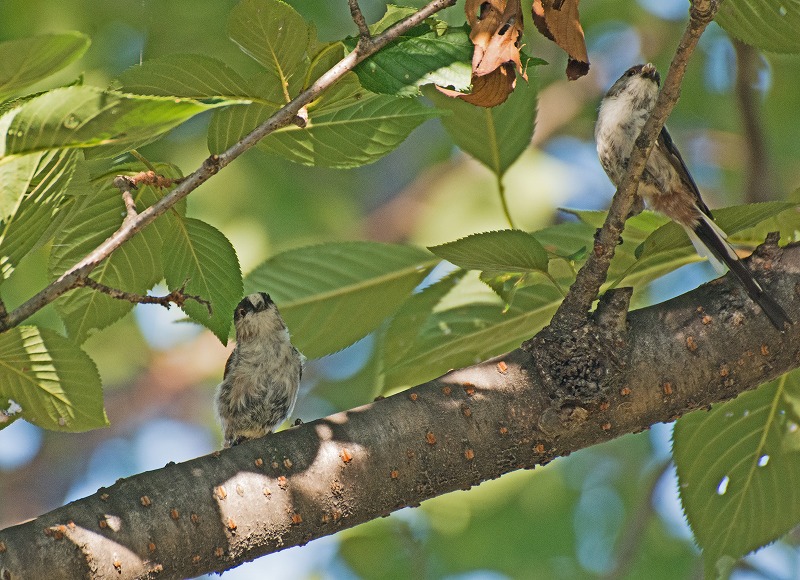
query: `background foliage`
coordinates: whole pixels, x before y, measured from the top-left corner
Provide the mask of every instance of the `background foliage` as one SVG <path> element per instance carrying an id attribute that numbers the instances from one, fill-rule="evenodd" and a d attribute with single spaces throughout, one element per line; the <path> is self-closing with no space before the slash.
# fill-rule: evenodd
<path id="1" fill-rule="evenodd" d="M 579 268 L 612 191 L 595 158 L 591 136 L 597 100 L 628 65 L 649 59 L 665 70 L 686 14 L 685 2 L 596 0 L 581 7 L 593 72 L 574 84 L 562 79 L 564 56 L 528 30 L 525 51 L 553 64 L 530 63 L 529 76 L 502 107 L 483 111 L 424 89 L 425 99 L 407 98 L 432 79 L 462 89 L 469 81 L 469 50 L 460 7 L 449 10 L 357 70 L 308 108 L 314 124 L 305 130 L 292 125 L 271 136 L 122 248 L 92 275 L 99 282 L 141 293 L 162 282 L 208 298 L 215 309 L 189 302 L 182 313 L 117 301 L 87 289 L 76 290 L 39 312 L 23 326 L 0 336 L 0 395 L 16 401 L 0 434 L 0 518 L 4 526 L 35 515 L 125 475 L 211 451 L 220 439 L 211 414 L 212 389 L 222 374 L 233 306 L 245 291 L 268 290 L 276 299 L 300 348 L 311 359 L 296 413 L 306 420 L 353 406 L 514 347 L 546 323 Z M 256 0 L 213 2 L 9 2 L 0 4 L 0 39 L 19 39 L 0 46 L 0 98 L 24 97 L 0 107 L 0 126 L 9 136 L 2 144 L 2 297 L 10 311 L 78 260 L 117 228 L 125 208 L 111 177 L 145 169 L 137 160 L 109 160 L 136 146 L 165 176 L 178 177 L 241 137 L 345 54 L 338 40 L 355 32 L 345 4 Z M 788 532 L 800 519 L 796 436 L 800 403 L 794 374 L 708 414 L 695 414 L 680 423 L 674 436 L 677 477 L 669 464 L 669 426 L 590 449 L 531 473 L 517 473 L 393 516 L 229 572 L 226 576 L 257 577 L 265 570 L 287 577 L 583 577 L 688 577 L 703 568 L 677 503 L 677 480 L 690 526 L 706 555 L 706 570 L 796 577 L 800 571 L 796 532 L 745 561 L 740 556 Z M 737 53 L 723 29 L 713 24 L 702 41 L 669 125 L 706 197 L 721 225 L 741 247 L 754 247 L 771 230 L 793 240 L 800 220 L 793 203 L 746 204 L 746 152 L 735 92 Z M 658 216 L 646 213 L 630 221 L 608 282 L 634 286 L 637 305 L 664 300 L 714 275 L 694 254 L 689 241 Z M 798 182 L 796 135 L 798 65 L 795 56 L 758 54 L 758 96 L 776 190 L 783 200 Z M 766 50 L 791 54 L 800 48 L 788 33 L 799 12 L 768 0 L 730 0 L 718 19 L 731 33 Z M 406 11 L 364 1 L 368 21 L 383 27 Z M 164 194 L 145 186 L 135 193 L 139 211 Z M 750 8 L 783 20 L 753 23 L 741 16 Z M 777 511 L 745 514 L 766 497 Z M 502 195 L 517 228 L 512 231 L 502 209 Z M 197 324 L 174 324 L 186 315 Z"/>

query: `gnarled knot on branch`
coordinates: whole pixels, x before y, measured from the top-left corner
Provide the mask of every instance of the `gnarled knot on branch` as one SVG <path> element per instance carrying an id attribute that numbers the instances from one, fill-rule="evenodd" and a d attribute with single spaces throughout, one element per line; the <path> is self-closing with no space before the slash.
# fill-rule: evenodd
<path id="1" fill-rule="evenodd" d="M 531 339 L 522 344 L 521 348 L 533 356 L 536 368 L 554 409 L 599 403 L 604 397 L 610 375 L 626 366 L 626 361 L 617 354 L 626 352 L 627 314 L 633 288 L 620 288 L 607 291 L 600 299 L 597 309 L 585 319 L 583 324 L 573 328 L 564 328 L 559 325 L 548 326 Z"/>

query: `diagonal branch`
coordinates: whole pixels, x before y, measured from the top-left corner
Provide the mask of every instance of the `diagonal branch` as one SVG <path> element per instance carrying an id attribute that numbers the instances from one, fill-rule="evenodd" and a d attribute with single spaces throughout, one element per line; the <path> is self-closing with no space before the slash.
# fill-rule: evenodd
<path id="1" fill-rule="evenodd" d="M 0 568 L 13 578 L 184 578 L 229 568 L 268 553 L 303 544 L 450 491 L 465 489 L 514 470 L 542 465 L 570 453 L 731 398 L 797 366 L 800 349 L 800 324 L 780 335 L 765 318 L 742 315 L 741 309 L 755 309 L 730 275 L 664 303 L 628 314 L 625 289 L 607 292 L 592 319 L 603 329 L 600 337 L 614 352 L 582 352 L 594 368 L 614 370 L 594 401 L 573 400 L 565 403 L 537 373 L 537 353 L 520 349 L 488 361 L 459 370 L 385 399 L 206 456 L 120 480 L 110 487 L 27 522 L 0 531 Z M 800 283 L 800 244 L 779 248 L 773 240 L 758 249 L 752 262 L 772 281 L 770 291 L 798 317 L 800 305 L 795 289 Z M 579 379 L 566 386 L 579 391 Z M 702 304 L 705 317 L 696 311 Z"/>
<path id="2" fill-rule="evenodd" d="M 633 207 L 635 193 L 647 160 L 659 133 L 680 95 L 681 84 L 689 59 L 698 43 L 699 38 L 718 10 L 720 0 L 693 0 L 690 12 L 690 19 L 679 44 L 653 111 L 642 130 L 630 159 L 626 173 L 613 198 L 605 223 L 596 235 L 594 247 L 585 264 L 578 273 L 576 280 L 552 319 L 551 326 L 556 329 L 571 330 L 582 325 L 606 278 L 607 272 L 624 228 L 625 222 Z"/>
<path id="3" fill-rule="evenodd" d="M 123 243 L 131 238 L 218 172 L 269 134 L 295 121 L 302 108 L 317 98 L 359 63 L 432 15 L 455 4 L 457 0 L 433 0 L 415 13 L 395 24 L 379 35 L 368 39 L 362 38 L 356 48 L 320 77 L 307 89 L 297 96 L 250 133 L 223 153 L 208 157 L 199 168 L 187 176 L 171 191 L 150 207 L 124 221 L 118 230 L 85 257 L 57 279 L 0 320 L 0 333 L 18 325 L 36 312 L 68 291 L 78 286 L 94 269 Z"/>

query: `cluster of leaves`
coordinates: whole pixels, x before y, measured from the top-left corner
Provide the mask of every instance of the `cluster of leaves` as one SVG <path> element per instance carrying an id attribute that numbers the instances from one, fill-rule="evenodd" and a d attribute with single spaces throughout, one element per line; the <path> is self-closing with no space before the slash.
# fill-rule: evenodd
<path id="1" fill-rule="evenodd" d="M 186 203 L 180 203 L 109 256 L 91 275 L 97 283 L 142 295 L 160 281 L 208 299 L 213 309 L 188 301 L 183 311 L 226 342 L 231 329 L 231 310 L 245 292 L 268 290 L 279 305 L 298 347 L 310 358 L 335 352 L 372 333 L 375 338 L 372 359 L 347 385 L 368 397 L 396 390 L 514 348 L 546 324 L 585 258 L 604 212 L 573 212 L 576 219 L 532 233 L 510 230 L 481 233 L 427 250 L 406 245 L 353 242 L 306 247 L 275 255 L 243 277 L 232 244 L 212 225 L 186 216 Z M 216 58 L 197 54 L 173 55 L 147 62 L 122 74 L 111 90 L 75 84 L 19 98 L 19 92 L 70 64 L 86 50 L 89 40 L 75 32 L 0 43 L 0 135 L 0 273 L 0 289 L 28 253 L 43 247 L 49 249 L 49 276 L 55 280 L 117 230 L 125 217 L 124 201 L 112 183 L 114 175 L 138 173 L 146 167 L 123 156 L 200 113 L 211 112 L 207 143 L 212 154 L 226 150 L 309 86 L 356 45 L 356 38 L 320 43 L 313 26 L 280 0 L 242 0 L 230 13 L 228 35 L 262 70 L 249 79 Z M 306 126 L 286 125 L 258 144 L 261 150 L 302 164 L 344 168 L 370 163 L 394 149 L 422 122 L 438 116 L 456 144 L 494 173 L 502 190 L 502 176 L 527 147 L 533 132 L 537 92 L 535 81 L 521 82 L 502 105 L 484 110 L 425 88 L 428 104 L 419 98 L 421 86 L 435 84 L 462 92 L 472 85 L 470 30 L 430 18 L 366 60 L 305 108 Z M 79 346 L 90 335 L 126 315 L 134 306 L 88 288 L 78 288 L 55 301 L 67 336 L 33 326 L 21 326 L 0 334 L 0 400 L 10 404 L 0 416 L 0 427 L 20 417 L 49 429 L 81 431 L 105 424 L 100 380 L 93 363 Z M 748 491 L 797 475 L 790 455 L 798 408 L 793 378 L 751 394 L 748 409 L 765 409 L 736 424 L 765 435 L 755 449 L 738 444 L 720 471 L 733 482 L 740 472 L 726 467 L 746 458 L 768 456 L 770 462 L 743 475 Z M 607 286 L 633 285 L 638 304 L 646 303 L 649 282 L 698 258 L 681 228 L 647 211 L 631 221 L 612 265 Z M 772 203 L 717 210 L 717 221 L 737 244 L 754 248 L 769 231 L 780 230 L 784 241 L 795 240 L 800 220 L 791 203 Z M 780 535 L 800 514 L 775 519 L 773 527 L 735 534 L 709 534 L 720 521 L 708 522 L 702 515 L 709 498 L 707 485 L 696 499 L 684 493 L 684 504 L 699 541 L 713 557 L 738 556 Z M 723 412 L 683 422 L 676 436 L 676 458 L 688 490 L 709 476 L 683 449 L 695 449 L 706 431 L 725 430 Z M 133 193 L 140 212 L 164 196 L 162 189 L 144 185 Z M 391 6 L 371 31 L 376 35 L 410 13 L 409 9 Z M 752 1 L 727 2 L 723 20 L 738 34 L 737 14 Z M 719 508 L 740 513 L 749 494 L 722 494 L 715 501 L 739 501 Z M 157 162 L 153 168 L 164 177 L 180 178 L 178 168 Z M 764 47 L 798 48 L 776 32 Z M 320 392 L 335 400 L 338 384 L 321 384 Z M 424 289 L 417 290 L 439 264 L 438 274 Z M 724 457 L 717 447 L 707 448 L 708 457 Z M 763 405 L 764 397 L 782 404 Z M 799 18 L 796 8 L 786 20 Z"/>

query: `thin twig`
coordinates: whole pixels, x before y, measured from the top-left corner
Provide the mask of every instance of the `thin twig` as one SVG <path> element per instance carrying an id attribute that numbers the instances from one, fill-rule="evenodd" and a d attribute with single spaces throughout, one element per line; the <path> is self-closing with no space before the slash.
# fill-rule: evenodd
<path id="1" fill-rule="evenodd" d="M 127 219 L 134 219 L 138 214 L 136 208 L 136 204 L 131 193 L 129 189 L 125 189 L 122 193 L 123 200 L 126 210 L 126 215 Z"/>
<path id="2" fill-rule="evenodd" d="M 633 206 L 635 193 L 647 160 L 659 133 L 680 95 L 681 83 L 690 57 L 693 52 L 702 33 L 713 18 L 719 7 L 719 0 L 693 0 L 690 10 L 690 20 L 679 44 L 653 111 L 638 137 L 628 165 L 627 171 L 614 196 L 604 224 L 595 237 L 594 247 L 586 262 L 579 272 L 567 296 L 562 302 L 552 320 L 551 326 L 572 329 L 582 325 L 606 278 L 607 272 L 624 228 L 625 221 Z"/>
<path id="3" fill-rule="evenodd" d="M 360 37 L 366 40 L 370 40 L 371 36 L 367 23 L 359 5 L 358 0 L 348 0 L 348 2 L 352 18 L 358 28 Z"/>
<path id="4" fill-rule="evenodd" d="M 137 187 L 135 182 L 131 177 L 123 175 L 117 175 L 113 181 L 113 185 L 120 190 L 126 211 L 126 217 L 123 224 L 135 219 L 138 215 L 135 202 L 131 190 Z"/>
<path id="5" fill-rule="evenodd" d="M 183 178 L 172 178 L 164 177 L 151 168 L 150 170 L 136 174 L 132 176 L 124 175 L 119 175 L 114 178 L 113 185 L 120 189 L 122 197 L 126 210 L 126 221 L 134 220 L 138 215 L 136 204 L 131 191 L 137 189 L 141 185 L 147 185 L 160 188 L 169 188 L 181 182 Z M 135 156 L 141 161 L 146 162 L 146 160 L 137 153 Z M 150 167 L 153 167 L 149 163 L 145 163 Z"/>
<path id="6" fill-rule="evenodd" d="M 178 186 L 155 203 L 141 212 L 133 219 L 125 221 L 116 232 L 71 268 L 8 315 L 4 321 L 0 320 L 0 332 L 16 326 L 42 308 L 73 288 L 124 242 L 128 240 L 242 154 L 250 149 L 266 136 L 292 122 L 302 109 L 354 68 L 358 64 L 434 14 L 455 4 L 457 0 L 434 0 L 415 13 L 395 24 L 379 35 L 363 42 L 319 78 L 314 83 L 238 142 L 221 154 L 208 157 L 199 168 L 181 180 Z"/>
<path id="7" fill-rule="evenodd" d="M 77 287 L 87 287 L 107 295 L 115 299 L 126 301 L 136 304 L 157 304 L 169 309 L 173 303 L 181 307 L 184 305 L 187 300 L 193 300 L 205 306 L 208 310 L 210 316 L 213 313 L 211 303 L 207 300 L 197 295 L 186 294 L 185 290 L 186 282 L 179 288 L 172 291 L 168 295 L 160 296 L 142 295 L 125 291 L 111 287 L 96 281 L 91 278 L 87 277 L 80 280 Z"/>
<path id="8" fill-rule="evenodd" d="M 172 178 L 163 176 L 152 170 L 141 172 L 134 175 L 119 175 L 115 177 L 113 184 L 122 191 L 133 189 L 138 189 L 140 185 L 162 188 L 170 188 L 182 182 L 186 178 Z"/>

